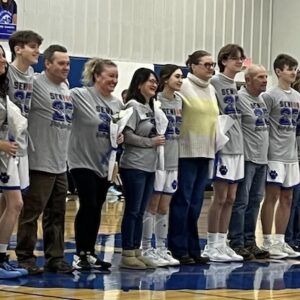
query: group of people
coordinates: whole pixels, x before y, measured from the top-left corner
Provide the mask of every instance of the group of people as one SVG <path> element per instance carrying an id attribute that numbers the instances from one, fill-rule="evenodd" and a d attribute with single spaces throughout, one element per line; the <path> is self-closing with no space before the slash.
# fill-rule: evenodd
<path id="1" fill-rule="evenodd" d="M 122 253 L 120 268 L 143 269 L 182 264 L 202 264 L 208 261 L 227 262 L 272 257 L 277 258 L 296 257 L 300 254 L 285 242 L 285 233 L 289 219 L 294 186 L 300 182 L 296 136 L 300 99 L 300 94 L 290 87 L 296 79 L 298 61 L 283 53 L 274 60 L 274 69 L 279 84 L 266 92 L 267 72 L 262 65 L 250 65 L 245 72 L 245 85 L 238 92 L 234 78 L 242 70 L 245 57 L 243 47 L 230 43 L 219 50 L 217 61 L 219 73 L 215 74 L 215 63 L 211 54 L 203 50 L 194 51 L 187 59 L 188 75 L 184 80 L 181 68 L 173 64 L 163 65 L 159 77 L 152 69 L 140 68 L 134 72 L 123 102 L 112 94 L 118 81 L 118 66 L 109 59 L 92 58 L 86 62 L 82 76 L 84 87 L 69 89 L 67 78 L 70 70 L 70 61 L 67 49 L 60 45 L 50 45 L 44 52 L 44 72 L 35 75 L 31 66 L 37 62 L 43 37 L 33 31 L 23 30 L 13 34 L 8 42 L 14 58 L 13 63 L 7 64 L 4 49 L 0 47 L 0 151 L 0 188 L 2 192 L 0 226 L 0 278 L 14 278 L 28 274 L 38 274 L 44 271 L 66 273 L 74 270 L 109 269 L 112 263 L 103 261 L 96 253 L 95 246 L 101 220 L 101 212 L 110 184 L 108 176 L 111 153 L 117 149 L 112 146 L 112 124 L 117 116 L 121 120 L 123 110 L 131 112 L 122 131 L 115 136 L 116 145 L 121 145 L 120 172 L 125 195 L 125 206 L 121 228 L 122 238 Z M 75 232 L 76 252 L 71 265 L 64 260 L 64 225 L 67 188 L 67 161 L 79 198 L 79 208 L 75 218 Z M 201 211 L 205 188 L 210 177 L 213 181 L 214 195 L 208 213 L 207 245 L 201 255 L 197 225 Z M 42 220 L 45 261 L 44 269 L 37 265 L 34 250 L 37 240 L 37 220 L 42 213 Z M 18 220 L 16 253 L 18 262 L 17 267 L 9 261 L 7 250 L 12 231 Z M 264 238 L 263 246 L 259 248 L 256 243 L 255 232 L 260 204 L 266 191 L 261 213 Z M 224 122 L 228 125 L 225 142 L 220 143 Z M 279 199 L 275 217 L 276 235 L 271 235 L 275 206 Z M 165 130 L 161 131 L 162 122 L 166 122 Z M 154 233 L 155 246 L 152 239 Z"/>

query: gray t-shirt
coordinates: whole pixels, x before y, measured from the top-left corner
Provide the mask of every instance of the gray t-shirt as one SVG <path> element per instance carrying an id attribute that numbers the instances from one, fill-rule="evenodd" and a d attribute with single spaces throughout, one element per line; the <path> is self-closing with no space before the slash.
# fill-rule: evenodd
<path id="1" fill-rule="evenodd" d="M 29 166 L 30 170 L 35 170 L 58 174 L 65 172 L 66 170 L 67 150 L 72 121 L 73 107 L 69 89 L 66 83 L 56 84 L 50 81 L 47 77 L 45 73 L 35 75 L 34 81 L 34 85 L 30 111 L 28 117 L 28 130 L 34 146 L 34 151 L 29 146 Z"/>
<path id="2" fill-rule="evenodd" d="M 237 107 L 240 111 L 242 115 L 242 126 L 244 142 L 244 150 L 245 160 L 248 161 L 259 164 L 267 164 L 268 160 L 267 156 L 268 150 L 269 141 L 268 124 L 268 111 L 266 105 L 263 100 L 261 96 L 256 97 L 249 94 L 246 88 L 242 87 L 238 93 L 240 101 L 237 102 Z"/>
<path id="3" fill-rule="evenodd" d="M 167 129 L 165 133 L 166 142 L 164 148 L 164 158 L 165 170 L 177 170 L 178 168 L 179 144 L 178 143 L 180 131 L 180 127 L 182 119 L 182 100 L 176 93 L 173 99 L 169 99 L 164 97 L 163 93 L 158 93 L 157 98 L 161 103 L 161 107 L 160 107 L 165 114 L 169 121 Z"/>
<path id="4" fill-rule="evenodd" d="M 233 80 L 228 77 L 224 76 L 221 72 L 212 77 L 211 82 L 215 89 L 218 102 L 219 108 L 221 114 L 229 115 L 234 121 L 233 125 L 226 134 L 228 136 L 229 140 L 224 147 L 220 152 L 223 154 L 244 154 L 243 145 L 243 138 L 241 126 L 241 114 L 237 106 L 239 99 L 237 92 L 236 84 Z"/>
<path id="5" fill-rule="evenodd" d="M 300 94 L 292 89 L 285 91 L 278 87 L 273 87 L 262 95 L 269 112 L 269 121 L 270 125 L 269 134 L 269 140 L 268 161 L 277 161 L 285 163 L 292 163 L 298 161 L 298 157 L 296 137 L 296 129 L 300 103 Z"/>
<path id="6" fill-rule="evenodd" d="M 111 153 L 110 130 L 110 126 L 111 116 L 119 112 L 123 106 L 122 102 L 114 96 L 106 97 L 99 94 L 94 87 L 85 87 L 81 88 L 75 88 L 71 90 L 71 94 L 74 106 L 73 121 L 69 143 L 68 156 L 69 169 L 80 168 L 84 168 L 92 170 L 97 173 L 100 177 L 107 177 L 108 173 L 108 161 Z"/>
<path id="7" fill-rule="evenodd" d="M 34 72 L 32 67 L 30 67 L 25 74 L 19 70 L 10 63 L 7 76 L 9 80 L 9 89 L 8 93 L 10 100 L 18 106 L 21 110 L 23 116 L 27 117 L 30 109 L 33 89 L 33 76 Z"/>
<path id="8" fill-rule="evenodd" d="M 129 120 L 126 127 L 124 131 L 124 149 L 123 153 L 121 157 L 120 166 L 122 168 L 133 169 L 137 169 L 142 170 L 148 172 L 155 172 L 156 168 L 157 158 L 157 151 L 156 146 L 153 145 L 151 138 L 157 135 L 154 118 L 154 114 L 152 110 L 148 104 L 142 104 L 134 100 L 129 101 L 126 107 L 133 107 L 133 113 Z"/>

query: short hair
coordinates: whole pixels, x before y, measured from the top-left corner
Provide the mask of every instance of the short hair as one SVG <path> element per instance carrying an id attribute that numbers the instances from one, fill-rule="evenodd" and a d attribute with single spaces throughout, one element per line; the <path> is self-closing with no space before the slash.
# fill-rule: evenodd
<path id="1" fill-rule="evenodd" d="M 18 31 L 17 31 L 11 35 L 8 42 L 9 44 L 10 50 L 14 56 L 16 55 L 15 50 L 15 46 L 19 46 L 23 48 L 25 45 L 30 43 L 33 42 L 37 43 L 40 46 L 43 40 L 43 38 L 37 33 L 30 30 L 20 30 Z"/>
<path id="2" fill-rule="evenodd" d="M 103 71 L 105 66 L 110 66 L 117 67 L 117 65 L 112 61 L 107 59 L 95 58 L 91 58 L 85 63 L 84 68 L 82 75 L 82 83 L 85 85 L 91 85 L 96 82 L 95 81 L 95 75 L 100 75 Z"/>
<path id="3" fill-rule="evenodd" d="M 53 57 L 55 52 L 60 52 L 67 53 L 67 49 L 63 46 L 55 44 L 52 44 L 54 45 L 50 45 L 47 49 L 46 48 L 43 54 L 44 62 L 47 60 L 47 61 L 51 62 L 53 61 Z"/>
<path id="4" fill-rule="evenodd" d="M 208 52 L 204 50 L 198 50 L 192 53 L 193 54 L 188 55 L 188 59 L 186 61 L 186 65 L 189 69 L 190 72 L 193 73 L 191 66 L 193 64 L 197 65 L 198 64 L 200 59 L 205 56 L 210 56 L 212 55 Z"/>
<path id="5" fill-rule="evenodd" d="M 140 85 L 145 83 L 149 78 L 151 74 L 154 76 L 158 83 L 158 78 L 154 71 L 150 69 L 146 68 L 139 68 L 134 73 L 129 86 L 126 98 L 125 97 L 125 102 L 126 104 L 129 100 L 134 99 L 143 104 L 147 103 L 146 102 L 146 99 L 144 97 L 141 93 L 139 87 Z M 150 107 L 152 108 L 153 99 L 150 99 Z"/>
<path id="6" fill-rule="evenodd" d="M 180 70 L 182 69 L 178 66 L 173 64 L 167 64 L 163 66 L 162 67 L 160 71 L 159 78 L 159 84 L 158 91 L 162 91 L 164 89 L 165 83 L 172 75 L 176 70 Z"/>
<path id="7" fill-rule="evenodd" d="M 247 58 L 246 57 L 244 53 L 244 51 L 242 47 L 236 44 L 228 44 L 224 46 L 219 50 L 217 61 L 218 59 L 218 64 L 219 70 L 222 74 L 223 73 L 225 69 L 225 67 L 223 64 L 223 60 L 226 60 L 231 57 L 235 57 L 240 54 L 238 53 L 240 52 L 242 60 L 243 59 Z"/>
<path id="8" fill-rule="evenodd" d="M 298 65 L 298 61 L 294 58 L 291 56 L 287 54 L 279 54 L 275 59 L 273 65 L 274 72 L 276 73 L 276 69 L 278 69 L 283 70 L 285 65 L 289 67 L 297 67 Z"/>

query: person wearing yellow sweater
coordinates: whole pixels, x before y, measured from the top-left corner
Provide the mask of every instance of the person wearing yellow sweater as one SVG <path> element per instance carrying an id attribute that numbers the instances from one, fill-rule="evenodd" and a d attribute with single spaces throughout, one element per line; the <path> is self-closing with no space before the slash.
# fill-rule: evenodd
<path id="1" fill-rule="evenodd" d="M 203 50 L 198 50 L 191 54 L 187 59 L 186 64 L 189 69 L 189 73 L 183 83 L 179 94 L 182 98 L 183 102 L 182 115 L 182 122 L 179 143 L 178 188 L 171 202 L 170 208 L 168 242 L 168 246 L 174 257 L 178 259 L 181 264 L 187 264 L 204 263 L 209 261 L 202 257 L 199 242 L 197 223 L 201 211 L 205 187 L 207 182 L 209 161 L 215 158 L 215 137 L 217 118 L 219 111 L 214 87 L 210 84 L 210 80 L 214 72 L 215 63 L 213 62 L 211 54 Z"/>

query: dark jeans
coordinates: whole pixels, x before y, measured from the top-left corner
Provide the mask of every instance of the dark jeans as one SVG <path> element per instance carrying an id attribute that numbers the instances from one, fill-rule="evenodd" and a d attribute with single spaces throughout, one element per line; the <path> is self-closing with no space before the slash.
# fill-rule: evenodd
<path id="1" fill-rule="evenodd" d="M 37 223 L 39 216 L 43 213 L 42 223 L 45 258 L 47 260 L 54 258 L 63 258 L 64 254 L 64 231 L 65 209 L 67 186 L 67 181 L 66 174 L 54 174 L 37 171 L 30 171 L 30 186 L 28 191 L 23 196 L 24 205 L 21 213 L 19 217 L 16 252 L 19 261 L 35 259 L 33 252 L 37 241 Z"/>
<path id="2" fill-rule="evenodd" d="M 233 205 L 231 219 L 230 221 L 228 237 L 230 241 L 230 246 L 234 248 L 254 245 L 256 243 L 255 236 L 256 225 L 261 202 L 264 195 L 266 177 L 267 165 L 256 164 L 245 160 L 245 175 L 244 180 L 238 186 L 236 197 L 236 199 Z"/>
<path id="3" fill-rule="evenodd" d="M 203 202 L 205 186 L 206 186 L 208 174 L 208 167 L 209 159 L 201 158 L 179 158 L 178 179 L 178 189 L 173 197 L 170 205 L 169 222 L 168 247 L 175 257 L 181 257 L 187 255 L 194 257 L 198 257 L 201 252 L 200 248 L 197 223 L 199 218 Z"/>
<path id="4" fill-rule="evenodd" d="M 153 192 L 155 173 L 134 169 L 125 169 L 120 169 L 120 173 L 123 184 L 125 195 L 125 206 L 122 223 L 121 229 L 122 235 L 122 248 L 125 250 L 129 250 L 138 249 L 141 244 L 143 225 L 143 217 L 146 207 L 151 196 Z"/>
<path id="5" fill-rule="evenodd" d="M 75 218 L 75 232 L 76 250 L 77 254 L 89 252 L 94 253 L 95 251 L 95 245 L 101 221 L 101 212 L 104 201 L 105 202 L 108 189 L 110 184 L 107 180 L 107 178 L 101 178 L 93 170 L 82 168 L 71 169 L 71 173 L 74 179 L 78 191 L 79 201 L 79 209 Z"/>
<path id="6" fill-rule="evenodd" d="M 292 205 L 290 213 L 290 216 L 288 224 L 285 235 L 285 240 L 289 245 L 294 246 L 300 246 L 300 184 L 293 188 L 293 196 Z"/>

